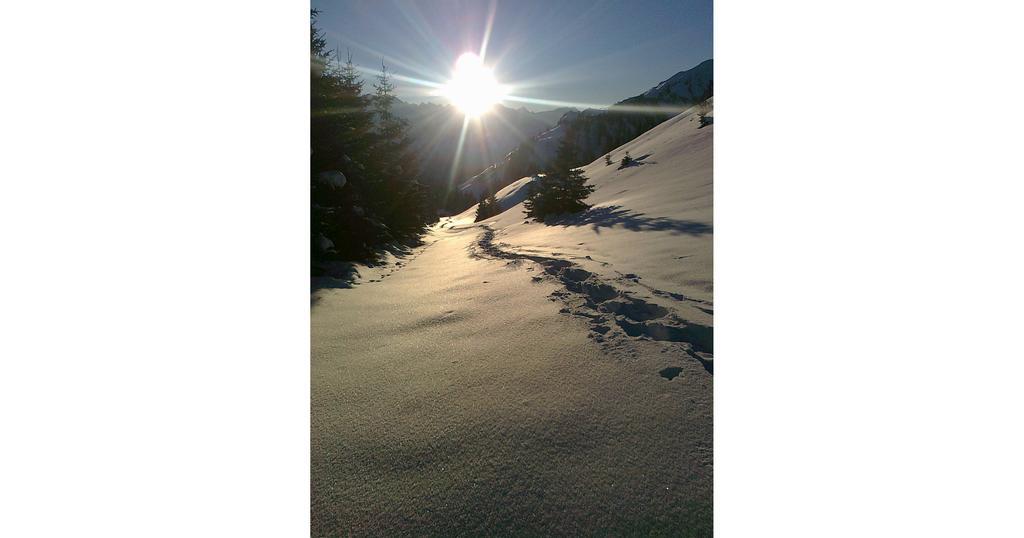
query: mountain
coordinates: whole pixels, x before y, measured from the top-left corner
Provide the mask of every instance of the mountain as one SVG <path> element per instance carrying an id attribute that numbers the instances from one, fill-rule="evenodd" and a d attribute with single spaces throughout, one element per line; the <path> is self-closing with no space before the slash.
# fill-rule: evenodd
<path id="1" fill-rule="evenodd" d="M 708 59 L 694 67 L 676 74 L 640 95 L 623 100 L 618 104 L 645 104 L 649 103 L 662 104 L 689 104 L 705 100 L 712 95 L 713 85 L 713 59 Z"/>
<path id="2" fill-rule="evenodd" d="M 572 109 L 564 108 L 540 112 L 532 112 L 522 107 L 515 109 L 498 104 L 479 121 L 470 121 L 455 177 L 457 182 L 479 172 L 491 164 L 501 159 L 526 140 L 556 125 L 557 120 Z M 408 134 L 412 149 L 418 157 L 420 182 L 437 187 L 447 185 L 463 125 L 464 116 L 456 107 L 446 104 L 427 103 L 415 104 L 396 100 L 393 112 L 409 124 Z M 461 204 L 457 209 L 462 209 L 466 204 L 475 202 L 476 198 Z"/>
<path id="3" fill-rule="evenodd" d="M 639 95 L 622 100 L 605 110 L 569 111 L 560 118 L 557 125 L 520 144 L 503 159 L 492 164 L 460 185 L 460 190 L 466 198 L 478 199 L 482 193 L 496 191 L 524 176 L 535 173 L 551 162 L 562 139 L 569 132 L 574 139 L 580 163 L 588 162 L 607 153 L 611 149 L 645 132 L 682 111 L 688 106 L 705 100 L 713 95 L 713 60 L 709 59 L 690 69 L 679 72 Z"/>
<path id="4" fill-rule="evenodd" d="M 569 112 L 574 112 L 578 111 L 574 108 L 561 107 L 554 109 L 533 113 L 537 116 L 541 118 L 552 127 L 558 123 L 562 116 Z"/>

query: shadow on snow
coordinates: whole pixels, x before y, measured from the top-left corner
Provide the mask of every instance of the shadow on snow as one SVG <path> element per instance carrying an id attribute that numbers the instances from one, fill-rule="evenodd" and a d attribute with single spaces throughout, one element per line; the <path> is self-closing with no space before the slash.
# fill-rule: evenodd
<path id="1" fill-rule="evenodd" d="M 651 152 L 641 156 L 633 159 L 627 164 L 622 164 L 616 169 L 621 170 L 625 168 L 634 167 L 640 166 L 646 164 L 657 164 L 653 162 L 645 162 L 645 158 L 646 159 L 651 156 Z"/>
<path id="2" fill-rule="evenodd" d="M 545 224 L 553 226 L 591 226 L 594 231 L 599 234 L 601 228 L 610 228 L 618 225 L 632 231 L 667 231 L 674 235 L 685 235 L 698 236 L 711 234 L 713 230 L 712 226 L 701 222 L 675 219 L 664 217 L 649 217 L 642 213 L 635 213 L 620 206 L 614 205 L 592 208 L 579 214 L 567 215 L 545 221 Z"/>
<path id="3" fill-rule="evenodd" d="M 315 294 L 318 290 L 329 289 L 350 289 L 360 285 L 359 279 L 360 275 L 356 262 L 348 261 L 325 261 L 314 266 L 310 282 L 310 306 L 315 306 L 321 298 Z M 405 260 L 413 251 L 417 247 L 424 243 L 418 238 L 405 244 L 395 243 L 387 244 L 377 250 L 372 259 L 360 263 L 368 267 L 388 266 L 384 260 L 386 254 L 390 254 L 398 260 Z"/>

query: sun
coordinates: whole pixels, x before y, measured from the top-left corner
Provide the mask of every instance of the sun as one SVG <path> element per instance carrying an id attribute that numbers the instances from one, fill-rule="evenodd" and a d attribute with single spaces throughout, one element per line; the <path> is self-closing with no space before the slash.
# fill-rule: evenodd
<path id="1" fill-rule="evenodd" d="M 489 111 L 493 105 L 501 101 L 504 97 L 505 90 L 496 80 L 491 69 L 487 68 L 480 57 L 472 53 L 464 53 L 457 59 L 452 78 L 444 87 L 442 93 L 446 97 L 467 116 L 476 117 Z"/>

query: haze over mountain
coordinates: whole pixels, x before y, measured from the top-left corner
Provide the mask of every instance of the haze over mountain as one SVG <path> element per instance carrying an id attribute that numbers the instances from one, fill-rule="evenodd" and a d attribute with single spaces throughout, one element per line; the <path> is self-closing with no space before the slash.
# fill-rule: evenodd
<path id="1" fill-rule="evenodd" d="M 709 59 L 692 68 L 681 71 L 643 93 L 620 101 L 605 110 L 569 111 L 560 118 L 557 125 L 524 142 L 502 159 L 496 161 L 482 172 L 462 183 L 459 188 L 468 198 L 477 199 L 484 193 L 496 191 L 521 177 L 537 172 L 551 162 L 562 139 L 570 132 L 574 139 L 580 164 L 589 162 L 624 142 L 632 139 L 678 113 L 681 107 L 701 102 L 713 96 L 713 60 Z M 640 112 L 636 107 L 652 107 Z"/>
<path id="2" fill-rule="evenodd" d="M 463 149 L 454 173 L 456 184 L 479 172 L 494 162 L 501 159 L 523 142 L 556 125 L 558 121 L 571 108 L 560 108 L 539 112 L 532 112 L 523 107 L 512 108 L 497 103 L 483 121 L 473 120 L 469 122 Z M 463 124 L 464 114 L 451 104 L 422 103 L 416 104 L 395 100 L 394 114 L 408 122 L 411 149 L 417 154 L 420 181 L 429 184 L 446 184 L 452 177 L 452 168 Z M 459 209 L 477 200 L 473 199 L 460 204 Z"/>

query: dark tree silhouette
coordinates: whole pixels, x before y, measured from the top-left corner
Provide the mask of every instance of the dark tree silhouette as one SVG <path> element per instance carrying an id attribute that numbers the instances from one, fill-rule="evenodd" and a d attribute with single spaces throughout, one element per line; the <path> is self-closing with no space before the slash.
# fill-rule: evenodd
<path id="1" fill-rule="evenodd" d="M 497 201 L 494 193 L 482 194 L 477 209 L 475 219 L 476 222 L 486 219 L 501 212 L 500 203 Z"/>
<path id="2" fill-rule="evenodd" d="M 630 156 L 628 151 L 627 151 L 621 160 L 620 164 L 620 168 L 624 168 L 630 166 L 633 162 L 633 158 Z"/>
<path id="3" fill-rule="evenodd" d="M 583 174 L 582 169 L 574 167 L 577 157 L 575 133 L 569 129 L 560 144 L 554 161 L 547 171 L 532 183 L 524 204 L 526 215 L 542 221 L 547 217 L 554 215 L 579 212 L 590 207 L 582 201 L 594 190 L 594 186 L 585 184 L 588 178 Z"/>
<path id="4" fill-rule="evenodd" d="M 422 231 L 429 215 L 422 187 L 415 180 L 415 163 L 407 150 L 403 124 L 391 114 L 394 87 L 385 69 L 380 76 L 373 99 L 363 93 L 363 82 L 349 54 L 343 65 L 339 53 L 327 48 L 326 37 L 316 26 L 317 11 L 312 9 L 310 40 L 311 258 L 314 274 L 323 271 L 327 262 L 338 260 L 366 260 L 374 258 L 385 243 L 411 241 Z"/>
<path id="5" fill-rule="evenodd" d="M 406 236 L 421 233 L 429 212 L 427 190 L 416 179 L 416 159 L 409 147 L 406 122 L 394 114 L 393 108 L 396 98 L 394 94 L 395 87 L 386 65 L 382 59 L 381 70 L 374 85 L 375 94 L 373 99 L 374 111 L 377 121 L 378 141 L 375 149 L 378 173 L 382 179 L 382 186 L 386 193 L 385 204 L 378 210 L 398 235 Z"/>

